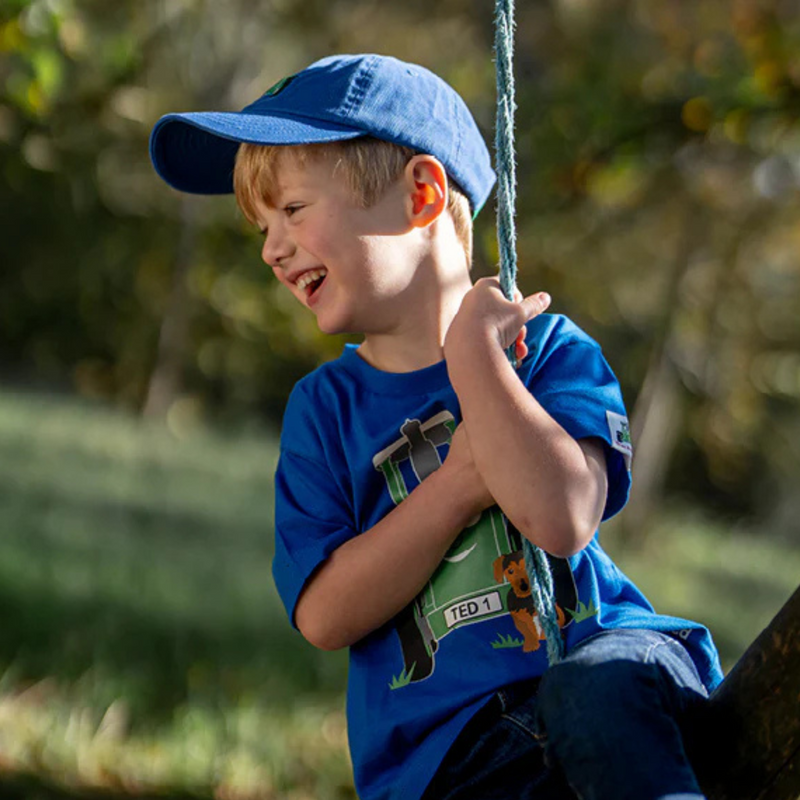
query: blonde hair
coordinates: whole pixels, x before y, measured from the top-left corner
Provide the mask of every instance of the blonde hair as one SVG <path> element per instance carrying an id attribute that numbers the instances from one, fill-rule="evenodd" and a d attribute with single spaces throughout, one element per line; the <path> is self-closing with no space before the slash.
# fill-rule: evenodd
<path id="1" fill-rule="evenodd" d="M 335 171 L 340 169 L 355 199 L 366 209 L 377 202 L 392 183 L 398 179 L 406 165 L 416 152 L 409 148 L 371 137 L 359 137 L 338 142 L 290 146 L 259 145 L 243 143 L 237 153 L 234 172 L 234 189 L 237 201 L 245 217 L 252 223 L 256 222 L 256 207 L 261 202 L 273 205 L 279 162 L 282 155 L 288 152 L 302 164 L 310 160 L 333 159 Z M 447 207 L 453 221 L 457 236 L 464 250 L 468 266 L 472 264 L 472 220 L 469 203 L 465 193 L 448 177 L 448 200 Z"/>

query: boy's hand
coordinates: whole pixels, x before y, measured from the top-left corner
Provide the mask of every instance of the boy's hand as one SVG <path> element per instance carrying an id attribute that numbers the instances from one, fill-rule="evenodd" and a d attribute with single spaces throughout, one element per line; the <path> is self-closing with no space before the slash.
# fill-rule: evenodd
<path id="1" fill-rule="evenodd" d="M 470 446 L 465 426 L 462 421 L 455 430 L 445 464 L 450 469 L 454 470 L 458 478 L 458 491 L 461 496 L 472 499 L 473 513 L 477 515 L 485 509 L 495 505 L 495 500 L 489 492 L 482 477 L 476 467 Z"/>
<path id="2" fill-rule="evenodd" d="M 498 277 L 487 277 L 479 280 L 466 295 L 448 331 L 445 341 L 445 358 L 451 353 L 454 346 L 462 345 L 469 351 L 470 344 L 483 340 L 487 336 L 501 348 L 506 349 L 514 342 L 517 360 L 521 360 L 527 355 L 528 349 L 525 343 L 526 328 L 525 323 L 544 312 L 550 304 L 552 298 L 545 292 L 540 292 L 524 297 L 518 292 L 516 302 L 509 302 L 503 294 Z"/>

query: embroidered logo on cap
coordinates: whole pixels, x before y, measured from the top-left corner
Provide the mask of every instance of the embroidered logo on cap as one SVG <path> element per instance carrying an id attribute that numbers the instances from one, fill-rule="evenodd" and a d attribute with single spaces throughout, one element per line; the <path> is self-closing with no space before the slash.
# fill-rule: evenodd
<path id="1" fill-rule="evenodd" d="M 280 80 L 271 87 L 264 93 L 263 97 L 271 97 L 275 96 L 284 90 L 294 79 L 296 75 L 285 77 Z"/>

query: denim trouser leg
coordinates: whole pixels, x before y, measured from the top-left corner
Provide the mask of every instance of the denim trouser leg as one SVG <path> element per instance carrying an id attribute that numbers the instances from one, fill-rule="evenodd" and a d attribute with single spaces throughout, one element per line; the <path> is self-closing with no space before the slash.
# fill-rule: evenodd
<path id="1" fill-rule="evenodd" d="M 614 630 L 603 632 L 578 645 L 563 661 L 550 669 L 542 678 L 537 699 L 537 727 L 543 736 L 546 762 L 559 765 L 580 800 L 699 800 L 703 797 L 685 752 L 681 723 L 688 709 L 707 695 L 686 649 L 672 637 L 653 631 Z"/>
<path id="2" fill-rule="evenodd" d="M 690 707 L 703 700 L 707 694 L 684 647 L 674 638 L 657 632 L 638 630 L 619 630 L 602 632 L 576 646 L 563 661 L 550 669 L 538 683 L 528 682 L 504 689 L 469 723 L 443 761 L 422 800 L 655 800 L 699 800 L 703 798 L 685 753 L 681 724 Z"/>
<path id="3" fill-rule="evenodd" d="M 547 767 L 536 729 L 536 706 L 535 693 L 538 682 L 532 681 L 504 689 L 469 723 L 446 756 L 422 800 L 576 800 L 559 769 Z"/>

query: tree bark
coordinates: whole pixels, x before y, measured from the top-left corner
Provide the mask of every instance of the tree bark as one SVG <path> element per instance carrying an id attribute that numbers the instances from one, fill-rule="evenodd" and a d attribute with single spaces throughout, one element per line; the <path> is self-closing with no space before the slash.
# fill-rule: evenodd
<path id="1" fill-rule="evenodd" d="M 697 722 L 697 741 L 703 747 L 695 761 L 698 776 L 709 800 L 796 800 L 800 795 L 800 588 L 798 588 L 771 623 L 752 644 L 712 696 Z"/>
<path id="2" fill-rule="evenodd" d="M 181 202 L 181 231 L 176 256 L 169 301 L 161 324 L 155 364 L 150 378 L 145 402 L 143 406 L 143 415 L 147 417 L 164 417 L 182 389 L 183 381 L 184 361 L 188 343 L 188 332 L 190 317 L 186 276 L 195 256 L 197 239 L 196 198 L 182 197 Z"/>
<path id="3" fill-rule="evenodd" d="M 661 316 L 656 325 L 649 366 L 631 417 L 631 434 L 634 450 L 634 480 L 630 499 L 621 520 L 620 536 L 623 545 L 642 545 L 647 538 L 650 519 L 661 498 L 667 469 L 678 437 L 683 428 L 680 381 L 671 352 L 674 325 L 681 312 L 680 287 L 689 269 L 701 233 L 701 214 L 695 204 L 687 201 L 681 234 L 675 256 Z"/>

